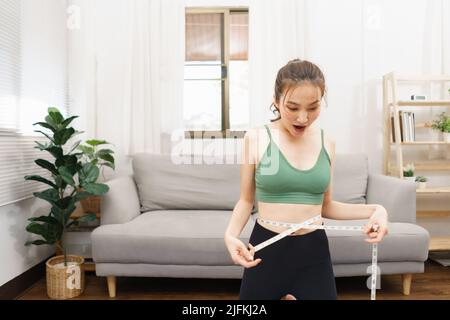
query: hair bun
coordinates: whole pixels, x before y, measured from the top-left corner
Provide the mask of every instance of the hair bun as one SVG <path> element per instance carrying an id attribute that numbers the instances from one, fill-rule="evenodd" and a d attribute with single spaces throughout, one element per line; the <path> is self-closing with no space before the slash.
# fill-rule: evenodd
<path id="1" fill-rule="evenodd" d="M 294 59 L 289 61 L 288 63 L 300 62 L 304 62 L 298 58 L 296 58 Z"/>

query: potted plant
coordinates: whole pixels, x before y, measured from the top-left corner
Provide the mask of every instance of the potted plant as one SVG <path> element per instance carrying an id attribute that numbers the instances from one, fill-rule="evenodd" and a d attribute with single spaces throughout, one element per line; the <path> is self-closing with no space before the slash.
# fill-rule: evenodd
<path id="1" fill-rule="evenodd" d="M 433 121 L 432 126 L 433 129 L 438 130 L 443 133 L 443 140 L 447 142 L 450 142 L 450 118 L 444 113 L 446 112 L 441 112 L 443 113 L 439 114 L 438 119 Z"/>
<path id="2" fill-rule="evenodd" d="M 427 178 L 424 176 L 417 176 L 415 180 L 415 181 L 419 183 L 418 184 L 419 189 L 425 189 L 426 187 Z"/>
<path id="3" fill-rule="evenodd" d="M 104 182 L 106 180 L 103 173 L 104 167 L 109 167 L 115 170 L 115 160 L 113 156 L 114 151 L 110 149 L 101 147 L 99 146 L 110 145 L 110 143 L 104 140 L 87 140 L 85 144 L 78 145 L 77 149 L 82 151 L 82 155 L 80 159 L 82 163 L 97 167 L 101 171 Z M 99 216 L 101 205 L 101 196 L 91 196 L 81 200 L 81 204 L 84 212 L 87 213 L 93 213 Z M 83 191 L 83 185 L 80 186 L 80 191 Z"/>
<path id="4" fill-rule="evenodd" d="M 450 118 L 448 117 L 444 126 L 443 137 L 445 142 L 450 143 Z"/>
<path id="5" fill-rule="evenodd" d="M 51 258 L 46 262 L 47 292 L 50 298 L 59 299 L 66 299 L 80 295 L 84 289 L 84 258 L 79 256 L 67 255 L 66 249 L 62 241 L 65 231 L 70 227 L 82 221 L 90 221 L 95 219 L 95 215 L 87 215 L 74 219 L 70 218 L 72 213 L 76 208 L 76 203 L 89 196 L 105 194 L 109 189 L 107 185 L 94 183 L 98 176 L 98 168 L 90 164 L 82 164 L 78 159 L 79 153 L 73 153 L 80 142 L 76 142 L 71 148 L 64 148 L 71 138 L 80 133 L 68 125 L 79 116 L 73 116 L 65 119 L 57 108 L 48 108 L 48 114 L 45 118 L 45 122 L 34 123 L 52 132 L 47 133 L 39 130 L 34 130 L 47 137 L 49 141 L 45 143 L 36 142 L 36 149 L 50 153 L 55 158 L 53 162 L 42 159 L 35 160 L 36 164 L 50 172 L 52 180 L 38 175 L 26 175 L 24 180 L 32 180 L 47 184 L 50 188 L 40 192 L 36 192 L 32 195 L 48 202 L 51 206 L 50 212 L 46 215 L 30 218 L 26 230 L 33 234 L 39 235 L 41 239 L 27 241 L 24 245 L 55 245 L 62 254 Z M 78 184 L 83 184 L 84 191 L 79 192 Z"/>
<path id="6" fill-rule="evenodd" d="M 403 168 L 403 177 L 405 180 L 409 180 L 414 182 L 415 181 L 414 170 L 415 169 L 413 164 L 408 164 L 404 167 Z"/>

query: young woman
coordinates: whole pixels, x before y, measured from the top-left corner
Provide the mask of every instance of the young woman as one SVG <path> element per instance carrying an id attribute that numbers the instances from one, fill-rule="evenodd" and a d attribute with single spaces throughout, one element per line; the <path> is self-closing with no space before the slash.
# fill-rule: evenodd
<path id="1" fill-rule="evenodd" d="M 327 237 L 324 230 L 316 229 L 301 229 L 255 253 L 254 246 L 284 231 L 287 227 L 268 224 L 266 220 L 294 223 L 300 223 L 316 217 L 316 224 L 322 224 L 321 218 L 338 219 L 370 219 L 364 230 L 369 238 L 365 240 L 370 243 L 379 242 L 387 233 L 387 212 L 381 205 L 367 204 L 348 204 L 332 201 L 332 180 L 335 155 L 335 141 L 320 129 L 313 125 L 320 114 L 322 99 L 325 93 L 325 79 L 320 69 L 313 63 L 296 59 L 289 62 L 277 72 L 273 106 L 278 117 L 262 128 L 255 128 L 246 132 L 242 157 L 240 198 L 235 207 L 224 237 L 227 248 L 234 263 L 245 267 L 240 290 L 240 299 L 336 299 L 337 296 Z M 249 219 L 256 196 L 259 217 L 250 236 L 248 248 L 238 237 Z"/>

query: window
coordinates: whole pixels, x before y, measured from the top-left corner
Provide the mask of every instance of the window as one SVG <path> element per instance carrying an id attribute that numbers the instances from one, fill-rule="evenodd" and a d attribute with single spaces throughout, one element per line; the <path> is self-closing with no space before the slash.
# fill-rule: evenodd
<path id="1" fill-rule="evenodd" d="M 184 95 L 183 115 L 185 130 L 188 130 L 186 136 L 191 138 L 207 136 L 212 137 L 225 137 L 228 131 L 228 136 L 243 137 L 244 130 L 248 127 L 249 119 L 248 86 L 248 9 L 189 9 L 186 13 L 186 37 Z"/>
<path id="2" fill-rule="evenodd" d="M 67 115 L 67 74 L 66 70 L 67 62 L 67 35 L 65 26 L 66 18 L 66 7 L 56 0 L 43 7 L 39 1 L 0 0 L 0 206 L 9 204 L 32 197 L 33 192 L 41 191 L 48 188 L 41 183 L 23 180 L 25 175 L 39 175 L 51 179 L 49 172 L 35 164 L 34 160 L 40 158 L 53 161 L 51 155 L 34 148 L 36 141 L 43 142 L 47 140 L 40 134 L 32 131 L 36 129 L 32 124 L 44 119 L 48 107 L 58 107 L 63 114 Z"/>

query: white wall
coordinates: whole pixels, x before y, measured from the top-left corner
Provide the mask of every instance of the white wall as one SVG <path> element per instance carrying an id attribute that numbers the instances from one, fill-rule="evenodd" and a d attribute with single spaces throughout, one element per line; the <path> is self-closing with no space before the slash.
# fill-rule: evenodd
<path id="1" fill-rule="evenodd" d="M 98 138 L 113 142 L 119 150 L 123 146 L 122 139 L 123 124 L 121 120 L 123 100 L 117 98 L 123 90 L 125 47 L 121 41 L 126 41 L 124 35 L 127 30 L 127 7 L 124 0 L 70 0 L 69 4 L 80 9 L 81 22 L 80 27 L 69 31 L 69 94 L 71 98 L 71 113 L 80 116 L 77 126 L 86 132 L 82 138 Z M 116 170 L 114 174 L 109 170 L 105 170 L 105 177 L 113 174 L 122 175 L 130 172 L 128 158 L 120 153 L 116 153 Z M 99 120 L 98 114 L 102 114 Z"/>
<path id="2" fill-rule="evenodd" d="M 24 0 L 23 5 L 23 15 L 24 19 L 23 28 L 23 67 L 22 72 L 24 79 L 22 86 L 22 93 L 28 101 L 36 101 L 41 100 L 42 88 L 48 88 L 48 93 L 57 98 L 65 84 L 66 68 L 67 39 L 65 29 L 65 18 L 66 0 Z M 25 229 L 28 218 L 49 213 L 49 207 L 43 200 L 31 199 L 0 207 L 0 261 L 4 262 L 0 266 L 0 285 L 4 284 L 47 258 L 54 252 L 54 248 L 47 246 L 33 246 L 25 247 L 24 243 L 32 238 Z M 57 73 L 53 68 L 58 68 L 61 76 L 53 82 L 47 82 L 46 73 L 51 69 L 53 74 Z"/>
<path id="3" fill-rule="evenodd" d="M 363 152 L 368 154 L 370 173 L 382 173 L 382 102 L 381 83 L 382 75 L 392 71 L 402 74 L 410 75 L 450 73 L 450 56 L 448 40 L 450 31 L 443 35 L 441 19 L 449 19 L 449 6 L 446 1 L 406 0 L 391 1 L 387 0 L 314 0 L 305 2 L 308 40 L 306 46 L 306 58 L 318 64 L 324 71 L 328 86 L 327 105 L 317 123 L 337 140 L 337 153 L 348 153 Z M 122 140 L 121 101 L 115 98 L 115 92 L 120 92 L 122 70 L 120 48 L 120 40 L 126 27 L 123 0 L 108 1 L 98 0 L 94 4 L 85 0 L 72 0 L 81 7 L 85 20 L 96 9 L 97 14 L 92 25 L 85 23 L 80 32 L 71 32 L 71 87 L 76 88 L 87 84 L 88 90 L 96 90 L 100 97 L 93 105 L 90 101 L 78 103 L 74 110 L 75 114 L 92 113 L 96 108 L 102 115 L 95 126 L 94 116 L 90 116 L 86 128 L 89 134 L 115 142 L 118 152 L 117 171 L 110 175 L 132 173 L 129 159 L 121 154 Z M 242 142 L 215 140 L 217 149 L 211 148 L 211 140 L 204 140 L 202 148 L 201 141 L 185 141 L 184 145 L 197 153 L 204 149 L 214 152 L 224 147 L 226 153 L 240 152 Z M 244 0 L 216 1 L 186 0 L 187 6 L 248 6 L 252 1 Z M 80 62 L 92 63 L 92 47 L 86 49 L 84 45 L 88 44 L 94 32 L 99 40 L 95 43 L 98 63 L 97 74 L 88 71 L 81 77 L 81 70 L 87 67 Z M 448 184 L 448 176 L 433 176 L 429 184 Z M 430 202 L 442 208 L 449 208 L 449 201 L 441 197 Z M 113 49 L 118 60 L 114 61 L 108 55 Z M 91 79 L 97 79 L 97 86 L 91 85 Z M 73 99 L 82 99 L 82 95 L 74 94 Z M 418 150 L 411 153 L 421 155 L 424 151 Z M 446 52 L 441 49 L 443 45 L 447 46 Z M 404 95 L 409 95 L 411 91 L 404 91 Z M 432 115 L 426 112 L 422 117 Z"/>

